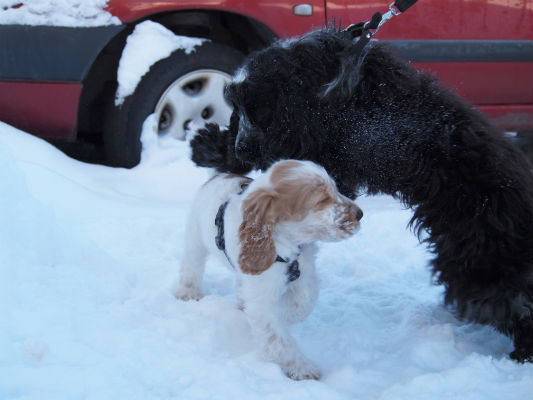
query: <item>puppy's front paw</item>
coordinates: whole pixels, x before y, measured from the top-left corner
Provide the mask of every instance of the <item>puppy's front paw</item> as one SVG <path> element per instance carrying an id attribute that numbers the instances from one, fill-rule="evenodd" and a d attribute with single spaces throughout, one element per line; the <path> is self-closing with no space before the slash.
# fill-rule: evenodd
<path id="1" fill-rule="evenodd" d="M 195 286 L 191 284 L 181 284 L 181 282 L 173 292 L 176 298 L 185 301 L 194 300 L 198 301 L 202 298 L 202 294 L 200 289 Z"/>
<path id="2" fill-rule="evenodd" d="M 288 363 L 281 366 L 285 374 L 290 378 L 294 380 L 311 380 L 309 379 L 319 380 L 322 376 L 322 372 L 320 368 L 316 365 L 303 357 Z"/>

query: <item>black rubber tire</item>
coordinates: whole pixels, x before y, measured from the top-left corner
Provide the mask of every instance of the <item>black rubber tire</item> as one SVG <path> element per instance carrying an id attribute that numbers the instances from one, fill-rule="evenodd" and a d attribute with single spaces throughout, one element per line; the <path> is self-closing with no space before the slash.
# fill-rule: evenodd
<path id="1" fill-rule="evenodd" d="M 125 98 L 121 106 L 117 107 L 113 104 L 107 113 L 104 130 L 104 146 L 107 164 L 114 166 L 129 168 L 136 166 L 140 161 L 142 147 L 140 137 L 144 121 L 154 110 L 157 103 L 167 88 L 181 76 L 199 69 L 211 69 L 221 71 L 231 75 L 239 66 L 245 56 L 234 48 L 214 42 L 207 42 L 196 48 L 194 52 L 187 54 L 182 50 L 175 51 L 168 57 L 159 61 L 152 66 L 146 75 L 142 77 L 133 94 Z"/>

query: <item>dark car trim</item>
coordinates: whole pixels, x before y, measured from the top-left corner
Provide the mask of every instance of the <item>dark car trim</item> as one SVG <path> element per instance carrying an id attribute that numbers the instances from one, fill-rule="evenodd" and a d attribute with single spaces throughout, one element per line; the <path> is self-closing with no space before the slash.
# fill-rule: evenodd
<path id="1" fill-rule="evenodd" d="M 0 25 L 0 80 L 14 80 L 80 82 L 84 79 L 96 57 L 108 42 L 117 34 L 124 29 L 127 25 L 117 25 L 89 28 L 77 27 L 26 26 L 12 25 Z M 382 40 L 381 43 L 386 43 L 398 57 L 413 62 L 533 62 L 533 41 L 521 40 Z"/>
<path id="2" fill-rule="evenodd" d="M 415 62 L 529 62 L 533 61 L 533 41 L 525 40 L 382 40 L 381 43 L 385 43 L 396 55 L 405 60 Z"/>
<path id="3" fill-rule="evenodd" d="M 112 38 L 126 27 L 126 25 L 116 25 L 97 27 L 63 27 L 41 26 L 0 25 L 0 80 L 60 81 L 67 82 L 81 82 L 85 77 L 95 59 L 101 51 Z"/>

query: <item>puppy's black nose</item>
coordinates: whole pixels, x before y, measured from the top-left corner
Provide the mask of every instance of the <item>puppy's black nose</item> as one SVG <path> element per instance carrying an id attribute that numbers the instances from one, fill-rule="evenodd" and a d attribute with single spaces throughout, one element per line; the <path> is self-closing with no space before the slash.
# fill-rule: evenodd
<path id="1" fill-rule="evenodd" d="M 356 217 L 359 222 L 362 219 L 363 215 L 363 211 L 360 209 L 359 208 L 356 214 Z"/>

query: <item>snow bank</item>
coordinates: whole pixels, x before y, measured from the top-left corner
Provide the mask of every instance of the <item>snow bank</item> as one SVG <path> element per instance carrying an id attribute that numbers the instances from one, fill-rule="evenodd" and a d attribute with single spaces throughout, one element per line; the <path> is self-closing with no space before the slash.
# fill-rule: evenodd
<path id="1" fill-rule="evenodd" d="M 28 0 L 24 1 L 18 0 L 0 0 L 0 24 L 44 25 L 62 26 L 71 27 L 89 27 L 121 24 L 120 20 L 104 10 L 107 4 L 108 0 Z"/>
<path id="2" fill-rule="evenodd" d="M 208 263 L 204 289 L 206 296 L 199 302 L 180 302 L 171 295 L 170 288 L 177 274 L 187 210 L 196 189 L 207 179 L 208 173 L 191 164 L 186 141 L 169 143 L 150 140 L 150 134 L 142 135 L 150 150 L 144 153 L 141 165 L 129 171 L 79 163 L 67 157 L 44 142 L 0 122 L 0 354 L 0 399 L 144 399 L 379 399 L 532 399 L 532 366 L 513 363 L 506 354 L 513 348 L 510 340 L 488 327 L 458 322 L 441 304 L 442 289 L 431 285 L 427 264 L 430 256 L 405 227 L 412 214 L 388 196 L 364 197 L 358 201 L 365 213 L 361 231 L 348 241 L 320 246 L 317 265 L 322 289 L 316 308 L 307 320 L 292 329 L 304 353 L 324 369 L 323 381 L 294 382 L 285 377 L 277 365 L 261 361 L 256 353 L 246 317 L 236 308 L 232 274 L 213 260 Z"/>
<path id="3" fill-rule="evenodd" d="M 157 23 L 150 21 L 146 21 L 137 25 L 131 35 L 127 38 L 127 42 L 122 54 L 120 61 L 117 75 L 118 85 L 115 101 L 116 106 L 121 105 L 126 97 L 132 94 L 135 90 L 142 77 L 149 71 L 150 67 L 158 61 L 167 57 L 173 52 L 179 49 L 183 49 L 187 55 L 193 52 L 196 46 L 199 46 L 208 39 L 201 39 L 175 35 L 172 31 Z"/>

